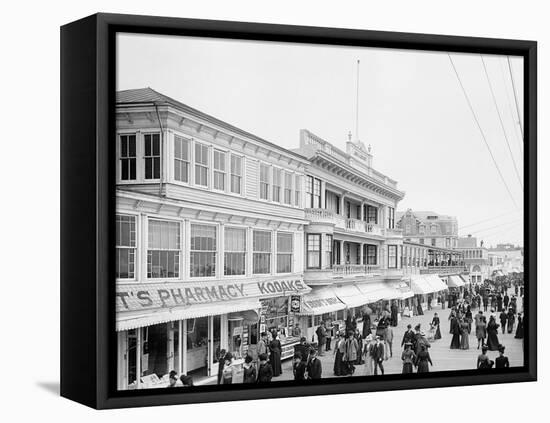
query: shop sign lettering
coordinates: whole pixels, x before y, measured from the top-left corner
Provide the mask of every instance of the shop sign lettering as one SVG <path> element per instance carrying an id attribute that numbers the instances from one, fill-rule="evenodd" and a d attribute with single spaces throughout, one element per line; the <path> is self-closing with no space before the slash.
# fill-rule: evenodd
<path id="1" fill-rule="evenodd" d="M 308 292 L 310 288 L 300 279 L 292 279 L 243 283 L 217 284 L 213 283 L 197 285 L 181 282 L 157 284 L 134 284 L 128 285 L 120 284 L 117 288 L 117 311 L 128 311 L 158 308 L 168 308 L 198 304 L 205 304 L 235 300 L 252 297 L 285 295 Z"/>

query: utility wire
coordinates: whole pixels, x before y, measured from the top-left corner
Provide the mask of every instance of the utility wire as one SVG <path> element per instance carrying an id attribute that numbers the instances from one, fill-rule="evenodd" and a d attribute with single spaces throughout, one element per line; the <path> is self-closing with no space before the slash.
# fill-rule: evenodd
<path id="1" fill-rule="evenodd" d="M 504 65 L 503 63 L 505 58 L 501 58 L 501 60 L 499 60 L 501 72 L 502 79 L 504 86 L 504 91 L 506 95 L 507 103 L 508 108 L 510 116 L 512 120 L 512 125 L 514 137 L 517 141 L 519 145 L 520 151 L 523 155 L 523 139 L 520 133 L 518 137 L 518 128 L 516 119 L 512 108 L 509 94 L 509 90 L 507 84 L 507 79 L 505 75 Z"/>
<path id="2" fill-rule="evenodd" d="M 514 156 L 512 152 L 508 138 L 502 118 L 497 102 L 493 87 L 490 79 L 485 61 L 482 55 L 480 55 L 484 70 L 490 90 L 494 105 L 499 119 L 500 125 L 502 129 L 505 141 L 513 163 L 514 169 L 520 185 L 523 192 L 524 188 L 520 175 L 518 171 L 516 162 Z"/>
<path id="3" fill-rule="evenodd" d="M 512 85 L 514 96 L 516 108 L 518 120 L 518 124 L 520 127 L 521 134 L 523 139 L 524 139 L 524 134 L 523 127 L 521 122 L 519 106 L 516 90 L 515 85 L 512 69 L 510 57 L 511 56 L 507 56 L 508 68 L 509 68 L 510 76 L 512 83 Z"/>
<path id="4" fill-rule="evenodd" d="M 463 93 L 473 117 L 491 157 L 494 165 L 502 181 L 505 186 L 512 201 L 517 210 L 518 207 L 508 186 L 495 159 L 493 155 L 484 133 L 479 121 L 468 96 L 465 89 L 451 56 L 450 53 L 447 53 L 448 56 L 453 69 Z"/>
<path id="5" fill-rule="evenodd" d="M 510 214 L 519 212 L 519 210 L 515 210 L 510 212 L 504 213 L 500 215 L 492 217 L 479 221 L 466 225 L 459 227 L 458 230 L 460 230 L 473 226 L 475 226 L 481 223 L 487 222 L 493 220 L 495 220 L 500 217 L 506 216 Z"/>
<path id="6" fill-rule="evenodd" d="M 489 231 L 493 229 L 498 228 L 512 224 L 514 224 L 518 222 L 523 221 L 523 218 L 519 218 L 517 219 L 512 220 L 514 221 L 510 221 L 493 226 L 482 229 L 471 231 L 470 232 L 474 234 L 478 234 L 484 232 Z"/>

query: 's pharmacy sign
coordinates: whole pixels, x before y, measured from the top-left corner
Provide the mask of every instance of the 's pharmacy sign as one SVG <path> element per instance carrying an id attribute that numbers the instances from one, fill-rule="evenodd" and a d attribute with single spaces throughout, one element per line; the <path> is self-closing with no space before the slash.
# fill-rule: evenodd
<path id="1" fill-rule="evenodd" d="M 218 281 L 198 282 L 171 282 L 118 284 L 116 292 L 116 308 L 117 312 L 179 307 L 197 304 L 207 304 L 258 297 L 264 298 L 268 297 L 287 296 L 298 294 L 304 294 L 312 290 L 303 281 L 302 277 L 277 278 L 251 282 L 223 282 Z"/>

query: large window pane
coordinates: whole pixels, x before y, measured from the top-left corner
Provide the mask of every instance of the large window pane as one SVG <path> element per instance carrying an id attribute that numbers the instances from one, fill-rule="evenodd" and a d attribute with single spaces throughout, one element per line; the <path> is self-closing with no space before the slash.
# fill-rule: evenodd
<path id="1" fill-rule="evenodd" d="M 208 277 L 216 275 L 216 259 L 217 245 L 216 226 L 193 224 L 191 226 L 190 267 L 190 277 Z"/>
<path id="2" fill-rule="evenodd" d="M 231 193 L 241 194 L 242 169 L 242 158 L 238 156 L 231 155 L 231 170 L 230 168 L 231 174 Z"/>
<path id="3" fill-rule="evenodd" d="M 246 230 L 239 228 L 225 228 L 224 239 L 224 275 L 244 275 L 246 271 Z"/>
<path id="4" fill-rule="evenodd" d="M 136 236 L 136 221 L 134 216 L 118 215 L 116 217 L 116 272 L 116 277 L 120 279 L 134 279 L 135 275 Z"/>
<path id="5" fill-rule="evenodd" d="M 208 186 L 208 174 L 209 166 L 208 147 L 199 143 L 195 143 L 195 184 L 202 186 Z"/>
<path id="6" fill-rule="evenodd" d="M 221 190 L 225 190 L 226 161 L 226 153 L 218 150 L 214 150 L 214 189 Z"/>
<path id="7" fill-rule="evenodd" d="M 190 145 L 188 140 L 178 136 L 175 136 L 174 143 L 174 176 L 176 180 L 183 182 L 189 182 L 189 174 L 190 158 L 189 151 Z"/>
<path id="8" fill-rule="evenodd" d="M 156 133 L 157 134 L 144 134 L 144 148 L 145 152 L 144 156 L 145 164 L 145 179 L 160 179 L 160 134 Z"/>
<path id="9" fill-rule="evenodd" d="M 120 153 L 121 175 L 122 180 L 136 180 L 136 135 L 120 135 Z"/>
<path id="10" fill-rule="evenodd" d="M 293 245 L 293 235 L 289 233 L 277 233 L 277 273 L 288 273 L 292 272 Z"/>
<path id="11" fill-rule="evenodd" d="M 388 268 L 397 268 L 397 246 L 395 245 L 389 245 L 388 248 Z"/>
<path id="12" fill-rule="evenodd" d="M 253 233 L 253 274 L 264 274 L 271 273 L 271 253 L 272 249 L 271 244 L 271 232 L 267 231 L 261 231 L 255 230 Z"/>
<path id="13" fill-rule="evenodd" d="M 321 248 L 320 249 L 321 243 L 321 234 L 307 234 L 307 268 L 320 268 Z"/>
<path id="14" fill-rule="evenodd" d="M 180 265 L 181 246 L 180 233 L 180 222 L 175 222 L 150 219 L 148 223 L 148 237 L 147 268 L 148 278 L 158 278 L 167 277 L 174 278 L 179 277 L 180 273 L 179 269 Z"/>
<path id="15" fill-rule="evenodd" d="M 269 196 L 269 172 L 270 168 L 269 166 L 264 164 L 260 164 L 260 199 L 268 200 Z"/>

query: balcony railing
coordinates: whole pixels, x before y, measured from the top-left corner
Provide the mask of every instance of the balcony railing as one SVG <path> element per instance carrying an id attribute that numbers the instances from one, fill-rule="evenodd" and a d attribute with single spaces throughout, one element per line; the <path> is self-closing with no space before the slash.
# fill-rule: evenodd
<path id="1" fill-rule="evenodd" d="M 306 218 L 312 222 L 333 224 L 338 228 L 343 229 L 349 232 L 360 233 L 366 233 L 381 236 L 383 235 L 383 230 L 377 225 L 357 219 L 350 218 L 346 218 L 330 210 L 315 208 L 305 209 Z"/>
<path id="2" fill-rule="evenodd" d="M 379 273 L 379 265 L 371 265 L 349 264 L 344 264 L 342 265 L 333 265 L 332 272 L 333 276 L 338 277 L 355 276 L 375 274 Z"/>
<path id="3" fill-rule="evenodd" d="M 424 268 L 420 268 L 420 274 L 450 274 L 463 273 L 468 271 L 467 267 L 461 266 L 429 266 Z"/>

